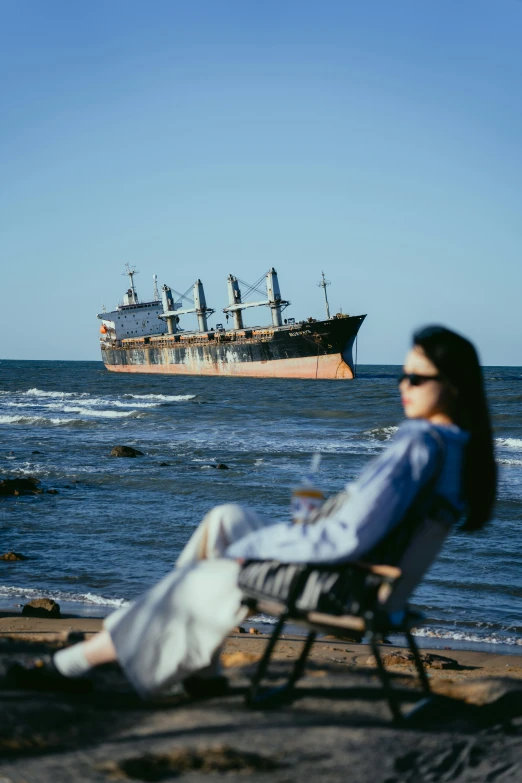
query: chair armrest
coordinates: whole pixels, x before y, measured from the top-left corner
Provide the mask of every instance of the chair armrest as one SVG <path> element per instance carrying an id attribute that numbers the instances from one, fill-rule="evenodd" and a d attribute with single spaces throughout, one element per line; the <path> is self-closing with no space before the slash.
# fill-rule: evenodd
<path id="1" fill-rule="evenodd" d="M 350 564 L 359 569 L 393 580 L 399 579 L 402 575 L 401 569 L 393 566 L 367 563 L 356 561 Z"/>

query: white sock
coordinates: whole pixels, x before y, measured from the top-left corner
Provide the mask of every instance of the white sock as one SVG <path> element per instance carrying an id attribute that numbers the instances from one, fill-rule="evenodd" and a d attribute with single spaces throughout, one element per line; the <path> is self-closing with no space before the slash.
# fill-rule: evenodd
<path id="1" fill-rule="evenodd" d="M 53 657 L 54 664 L 59 672 L 64 676 L 73 678 L 82 676 L 88 672 L 92 667 L 85 656 L 84 647 L 84 643 L 80 643 L 58 651 Z"/>

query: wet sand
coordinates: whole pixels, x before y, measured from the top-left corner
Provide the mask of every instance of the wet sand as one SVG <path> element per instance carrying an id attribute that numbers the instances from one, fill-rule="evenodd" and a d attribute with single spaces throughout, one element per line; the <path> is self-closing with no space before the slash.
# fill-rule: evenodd
<path id="1" fill-rule="evenodd" d="M 0 780 L 15 783 L 59 783 L 63 781 L 159 780 L 200 779 L 222 781 L 224 773 L 256 781 L 295 782 L 306 776 L 323 781 L 344 781 L 347 775 L 356 783 L 420 783 L 432 781 L 519 781 L 522 773 L 522 656 L 469 651 L 437 650 L 433 652 L 455 660 L 456 669 L 427 669 L 434 690 L 444 697 L 439 710 L 403 726 L 393 725 L 367 647 L 327 636 L 314 644 L 306 674 L 298 685 L 294 699 L 277 709 L 248 709 L 243 702 L 248 672 L 262 653 L 267 636 L 249 633 L 244 633 L 231 634 L 221 658 L 232 687 L 229 696 L 195 701 L 180 692 L 155 702 L 141 702 L 130 689 L 117 666 L 104 667 L 96 672 L 94 693 L 85 696 L 0 690 Z M 43 654 L 63 645 L 70 632 L 94 633 L 102 626 L 99 619 L 68 617 L 49 620 L 5 614 L 0 615 L 0 666 L 3 674 L 9 662 Z M 420 697 L 412 664 L 389 667 L 408 708 Z M 295 635 L 287 635 L 276 647 L 272 678 L 286 672 L 303 640 Z M 387 645 L 382 649 L 388 654 L 399 649 Z"/>

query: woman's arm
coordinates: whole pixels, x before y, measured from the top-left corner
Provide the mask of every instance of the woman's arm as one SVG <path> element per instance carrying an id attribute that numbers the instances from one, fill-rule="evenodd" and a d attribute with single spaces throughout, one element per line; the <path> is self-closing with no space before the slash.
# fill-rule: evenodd
<path id="1" fill-rule="evenodd" d="M 246 559 L 274 559 L 284 562 L 333 562 L 360 558 L 369 551 L 400 521 L 421 488 L 435 472 L 439 445 L 425 426 L 409 426 L 399 434 L 391 447 L 365 469 L 358 481 L 351 485 L 348 500 L 333 516 L 319 520 L 313 524 L 278 524 L 254 532 L 234 543 L 226 551 L 226 557 Z"/>

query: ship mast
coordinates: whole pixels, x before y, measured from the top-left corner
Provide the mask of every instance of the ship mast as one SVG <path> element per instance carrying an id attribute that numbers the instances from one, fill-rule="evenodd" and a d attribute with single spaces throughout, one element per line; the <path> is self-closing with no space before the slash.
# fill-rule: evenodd
<path id="1" fill-rule="evenodd" d="M 325 306 L 326 310 L 327 320 L 331 319 L 329 305 L 326 288 L 332 283 L 326 280 L 325 277 L 324 270 L 322 273 L 322 279 L 318 284 L 317 282 L 318 287 L 322 287 L 324 292 Z"/>
<path id="2" fill-rule="evenodd" d="M 127 262 L 125 265 L 126 270 L 123 274 L 124 276 L 128 276 L 130 280 L 130 292 L 132 296 L 132 301 L 129 301 L 128 304 L 138 304 L 138 296 L 134 284 L 134 275 L 139 273 L 135 266 L 130 266 Z"/>

